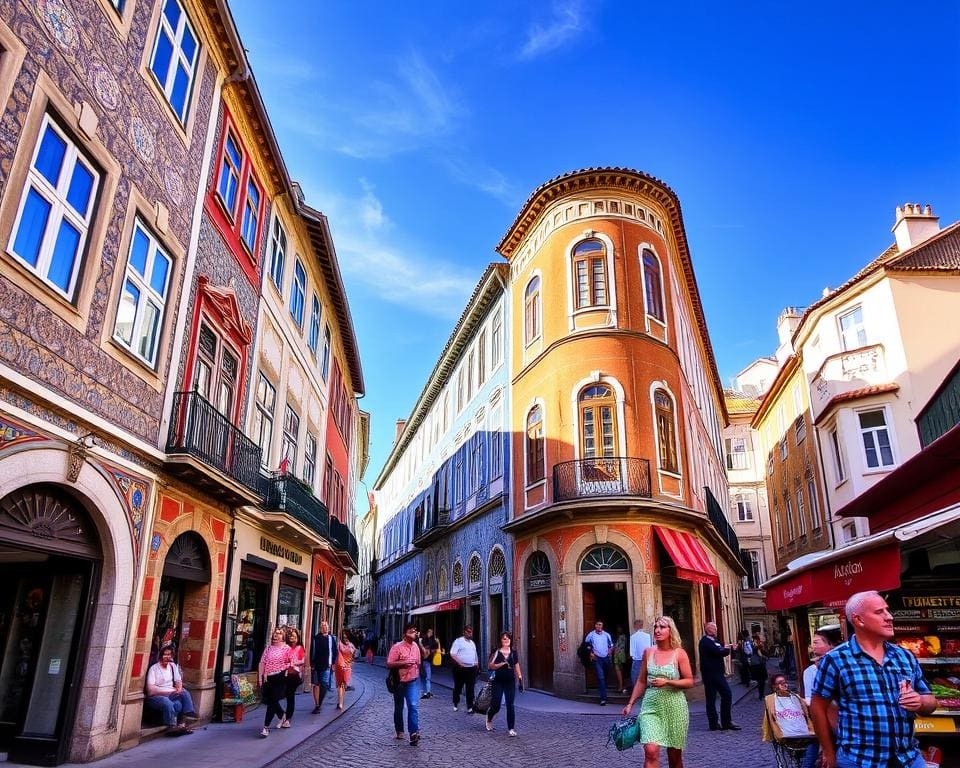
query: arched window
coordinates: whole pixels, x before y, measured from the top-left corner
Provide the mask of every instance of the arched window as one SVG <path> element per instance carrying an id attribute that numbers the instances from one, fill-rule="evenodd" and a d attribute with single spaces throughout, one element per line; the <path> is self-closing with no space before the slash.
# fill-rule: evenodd
<path id="1" fill-rule="evenodd" d="M 438 577 L 438 596 L 445 595 L 448 590 L 448 578 L 446 566 L 441 566 Z"/>
<path id="2" fill-rule="evenodd" d="M 525 291 L 524 306 L 525 311 L 524 320 L 524 336 L 525 344 L 529 344 L 541 336 L 541 281 L 539 276 L 535 276 L 528 283 Z"/>
<path id="3" fill-rule="evenodd" d="M 531 484 L 543 480 L 545 476 L 544 455 L 544 432 L 542 410 L 540 406 L 536 405 L 528 412 L 526 427 L 526 449 L 527 483 Z"/>
<path id="4" fill-rule="evenodd" d="M 655 415 L 658 441 L 659 461 L 660 469 L 675 473 L 679 471 L 677 456 L 674 404 L 672 399 L 667 391 L 663 389 L 657 389 L 654 394 Z"/>
<path id="5" fill-rule="evenodd" d="M 581 309 L 599 306 L 607 306 L 608 300 L 606 265 L 606 248 L 600 240 L 590 239 L 579 243 L 574 249 L 572 258 L 576 300 L 575 305 L 576 309 Z"/>
<path id="6" fill-rule="evenodd" d="M 424 578 L 424 601 L 429 601 L 433 599 L 433 581 L 432 572 L 428 570 Z"/>
<path id="7" fill-rule="evenodd" d="M 491 553 L 488 566 L 488 580 L 491 588 L 501 586 L 503 582 L 506 570 L 506 566 L 504 552 L 499 547 L 495 547 Z"/>
<path id="8" fill-rule="evenodd" d="M 642 258 L 646 314 L 661 322 L 665 322 L 665 314 L 663 302 L 662 277 L 660 263 L 656 256 L 650 251 L 645 249 L 642 253 Z"/>
<path id="9" fill-rule="evenodd" d="M 615 410 L 616 403 L 613 389 L 605 384 L 594 384 L 583 389 L 578 397 L 581 432 L 581 455 L 583 459 L 608 458 L 615 457 L 618 443 Z"/>
<path id="10" fill-rule="evenodd" d="M 599 546 L 592 549 L 585 555 L 580 564 L 580 572 L 605 571 L 630 571 L 629 561 L 621 551 L 611 546 Z"/>
<path id="11" fill-rule="evenodd" d="M 453 591 L 462 591 L 464 586 L 464 576 L 462 563 L 459 559 L 454 563 L 453 570 Z"/>
<path id="12" fill-rule="evenodd" d="M 422 603 L 422 599 L 421 584 L 419 578 L 414 581 L 413 605 L 418 606 Z"/>
<path id="13" fill-rule="evenodd" d="M 480 591 L 482 587 L 482 564 L 479 555 L 475 554 L 470 557 L 468 568 L 468 591 L 473 592 Z"/>

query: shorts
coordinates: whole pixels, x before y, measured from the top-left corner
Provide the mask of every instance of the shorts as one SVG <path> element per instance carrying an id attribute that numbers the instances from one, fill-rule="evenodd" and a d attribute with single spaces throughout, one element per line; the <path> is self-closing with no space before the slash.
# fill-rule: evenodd
<path id="1" fill-rule="evenodd" d="M 315 668 L 311 670 L 311 684 L 317 686 L 323 686 L 329 689 L 332 687 L 332 682 L 331 678 L 332 670 L 329 668 L 322 670 Z"/>

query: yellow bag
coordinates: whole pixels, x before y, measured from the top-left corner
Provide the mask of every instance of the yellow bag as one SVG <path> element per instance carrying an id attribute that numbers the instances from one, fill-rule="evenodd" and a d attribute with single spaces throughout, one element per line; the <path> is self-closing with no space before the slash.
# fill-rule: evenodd
<path id="1" fill-rule="evenodd" d="M 440 649 L 438 649 L 433 654 L 431 662 L 433 666 L 441 666 L 442 662 L 442 653 Z"/>

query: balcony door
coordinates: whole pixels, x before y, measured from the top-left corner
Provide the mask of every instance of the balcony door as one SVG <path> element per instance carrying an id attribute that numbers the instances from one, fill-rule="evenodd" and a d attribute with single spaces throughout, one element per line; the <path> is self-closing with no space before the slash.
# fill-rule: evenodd
<path id="1" fill-rule="evenodd" d="M 612 388 L 605 384 L 595 384 L 587 387 L 580 392 L 578 399 L 580 423 L 580 451 L 581 461 L 578 466 L 577 482 L 581 495 L 602 495 L 622 492 L 622 480 L 624 473 L 620 458 L 616 456 L 618 443 L 615 395 Z"/>
<path id="2" fill-rule="evenodd" d="M 201 322 L 199 331 L 192 387 L 203 400 L 197 403 L 194 418 L 197 442 L 215 465 L 229 466 L 230 435 L 235 405 L 239 365 L 237 356 L 208 324 Z"/>

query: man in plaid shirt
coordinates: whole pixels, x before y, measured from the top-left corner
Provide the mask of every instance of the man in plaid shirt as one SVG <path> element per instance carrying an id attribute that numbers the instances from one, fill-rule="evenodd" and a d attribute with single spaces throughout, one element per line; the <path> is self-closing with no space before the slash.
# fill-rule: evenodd
<path id="1" fill-rule="evenodd" d="M 923 677 L 917 660 L 910 652 L 891 643 L 894 633 L 892 616 L 884 599 L 875 591 L 856 593 L 848 599 L 845 610 L 847 619 L 854 627 L 854 636 L 822 658 L 813 687 L 811 713 L 823 756 L 822 768 L 924 768 L 925 763 L 914 737 L 914 720 L 917 714 L 930 714 L 936 707 L 936 701 Z M 837 701 L 839 711 L 836 746 L 828 720 L 830 701 Z"/>

